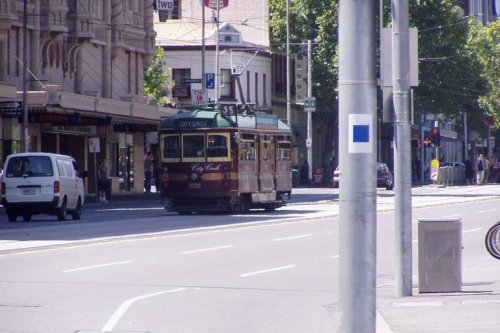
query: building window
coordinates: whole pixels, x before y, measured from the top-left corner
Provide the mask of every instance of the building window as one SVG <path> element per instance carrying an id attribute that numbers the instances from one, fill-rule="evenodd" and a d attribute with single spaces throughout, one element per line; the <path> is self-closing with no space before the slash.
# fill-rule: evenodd
<path id="1" fill-rule="evenodd" d="M 175 84 L 173 88 L 172 93 L 173 97 L 182 98 L 190 98 L 190 84 L 185 82 L 186 80 L 191 78 L 191 69 L 187 68 L 188 69 L 172 69 L 172 78 Z"/>
<path id="2" fill-rule="evenodd" d="M 255 73 L 255 104 L 259 105 L 259 96 L 258 92 L 259 88 L 258 81 L 258 73 Z"/>

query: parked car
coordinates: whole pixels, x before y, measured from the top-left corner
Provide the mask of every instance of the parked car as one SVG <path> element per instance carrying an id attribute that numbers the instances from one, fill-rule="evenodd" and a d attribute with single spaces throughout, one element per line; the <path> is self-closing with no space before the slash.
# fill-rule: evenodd
<path id="1" fill-rule="evenodd" d="M 39 153 L 26 153 L 12 154 L 7 157 L 1 179 L 2 185 L 2 202 L 10 222 L 15 222 L 18 216 L 22 216 L 25 221 L 30 221 L 33 214 L 45 214 L 56 215 L 59 221 L 65 220 L 68 212 L 74 220 L 79 220 L 84 202 L 84 185 L 76 162 L 72 157 L 58 154 L 37 152 Z"/>
<path id="2" fill-rule="evenodd" d="M 384 187 L 388 190 L 392 190 L 394 187 L 394 178 L 392 173 L 389 169 L 387 165 L 385 163 L 377 162 L 377 187 Z"/>
<path id="3" fill-rule="evenodd" d="M 394 178 L 392 173 L 386 164 L 381 162 L 377 162 L 377 187 L 384 187 L 388 190 L 392 190 L 394 187 Z M 340 170 L 338 165 L 333 174 L 333 187 L 339 187 L 340 177 Z"/>

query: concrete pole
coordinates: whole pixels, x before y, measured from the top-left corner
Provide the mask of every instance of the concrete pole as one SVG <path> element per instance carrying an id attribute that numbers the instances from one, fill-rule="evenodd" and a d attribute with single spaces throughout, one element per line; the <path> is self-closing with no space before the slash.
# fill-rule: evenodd
<path id="1" fill-rule="evenodd" d="M 206 51 L 205 44 L 205 5 L 204 1 L 201 2 L 202 8 L 202 47 L 201 62 L 202 60 L 201 69 L 202 90 L 203 95 L 205 96 L 206 90 L 206 83 L 205 62 L 205 55 Z"/>
<path id="2" fill-rule="evenodd" d="M 215 85 L 215 103 L 218 103 L 219 97 L 219 81 L 220 77 L 219 75 L 220 73 L 219 69 L 220 65 L 219 64 L 219 16 L 220 12 L 219 7 L 219 0 L 217 0 L 216 3 L 216 35 L 215 66 L 215 73 L 214 77 Z"/>
<path id="3" fill-rule="evenodd" d="M 313 138 L 312 135 L 312 112 L 308 110 L 307 115 L 307 140 L 309 143 L 307 147 L 307 152 L 308 174 L 309 184 L 313 183 L 312 182 L 312 164 L 313 166 L 312 143 Z M 307 57 L 308 65 L 308 87 L 307 96 L 312 98 L 312 49 L 311 40 L 308 40 L 308 59 Z"/>
<path id="4" fill-rule="evenodd" d="M 392 42 L 393 48 L 392 52 L 393 64 L 393 97 L 395 114 L 395 207 L 396 235 L 395 239 L 396 277 L 396 297 L 412 296 L 412 239 L 411 212 L 412 208 L 411 201 L 411 129 L 409 111 L 410 100 L 409 71 L 409 13 L 408 0 L 392 0 Z"/>
<path id="5" fill-rule="evenodd" d="M 23 47 L 22 64 L 23 68 L 22 75 L 23 99 L 22 97 L 23 105 L 22 104 L 23 111 L 22 132 L 21 136 L 24 152 L 29 152 L 28 112 L 28 72 L 27 67 L 28 55 L 27 57 L 28 49 L 28 38 L 27 19 L 28 15 L 27 10 L 27 0 L 24 0 L 23 7 Z"/>
<path id="6" fill-rule="evenodd" d="M 289 0 L 286 0 L 286 91 L 286 103 L 287 121 L 287 125 L 291 127 L 291 106 L 290 97 L 291 99 L 290 92 L 290 43 L 289 20 Z"/>
<path id="7" fill-rule="evenodd" d="M 339 284 L 340 332 L 353 333 L 362 333 L 375 332 L 376 326 L 376 147 L 376 91 L 377 87 L 375 73 L 375 7 L 372 0 L 340 0 L 339 5 L 339 98 L 339 142 L 341 181 L 340 186 L 340 206 L 339 225 L 340 241 Z"/>

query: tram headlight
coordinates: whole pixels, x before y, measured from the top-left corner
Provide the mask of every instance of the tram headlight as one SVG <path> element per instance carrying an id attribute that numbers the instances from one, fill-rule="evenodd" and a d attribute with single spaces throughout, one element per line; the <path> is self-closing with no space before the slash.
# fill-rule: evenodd
<path id="1" fill-rule="evenodd" d="M 192 181 L 197 181 L 199 177 L 198 178 L 198 174 L 194 173 L 192 173 L 190 177 Z"/>

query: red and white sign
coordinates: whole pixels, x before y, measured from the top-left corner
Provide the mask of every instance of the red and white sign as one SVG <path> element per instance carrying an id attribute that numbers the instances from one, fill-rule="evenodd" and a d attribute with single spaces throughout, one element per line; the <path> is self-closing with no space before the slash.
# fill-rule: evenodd
<path id="1" fill-rule="evenodd" d="M 204 0 L 205 6 L 210 8 L 213 9 L 217 9 L 217 0 Z M 228 6 L 229 0 L 219 0 L 219 9 L 221 9 Z"/>
<path id="2" fill-rule="evenodd" d="M 197 105 L 201 103 L 203 103 L 207 101 L 207 93 L 203 94 L 203 91 L 200 89 L 192 89 L 191 92 L 192 103 L 193 105 Z"/>

